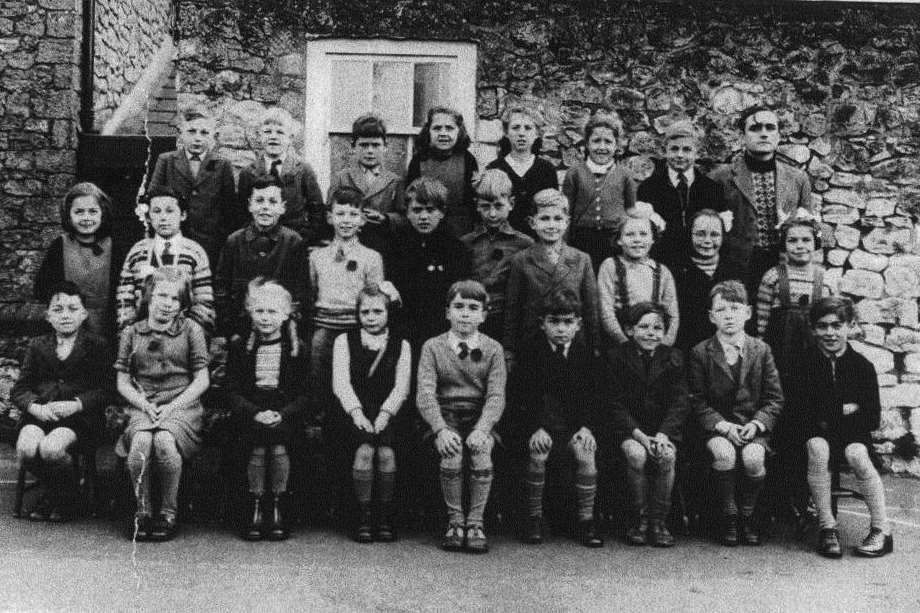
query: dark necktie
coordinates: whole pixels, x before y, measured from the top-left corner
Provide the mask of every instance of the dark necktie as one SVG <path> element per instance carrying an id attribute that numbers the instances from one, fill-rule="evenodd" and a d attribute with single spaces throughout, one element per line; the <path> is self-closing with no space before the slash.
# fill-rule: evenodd
<path id="1" fill-rule="evenodd" d="M 561 359 L 565 360 L 566 357 L 565 352 L 565 344 L 556 344 L 554 349 L 555 355 Z"/>
<path id="2" fill-rule="evenodd" d="M 679 197 L 682 211 L 684 214 L 687 207 L 689 196 L 689 186 L 685 174 L 682 172 L 678 172 L 678 182 L 676 187 Z"/>
<path id="3" fill-rule="evenodd" d="M 270 169 L 270 173 L 277 178 L 280 178 L 280 174 L 281 160 L 274 160 L 271 164 Z"/>
<path id="4" fill-rule="evenodd" d="M 171 251 L 171 242 L 166 240 L 163 251 L 161 255 L 161 262 L 163 266 L 170 266 L 174 264 L 174 255 Z"/>

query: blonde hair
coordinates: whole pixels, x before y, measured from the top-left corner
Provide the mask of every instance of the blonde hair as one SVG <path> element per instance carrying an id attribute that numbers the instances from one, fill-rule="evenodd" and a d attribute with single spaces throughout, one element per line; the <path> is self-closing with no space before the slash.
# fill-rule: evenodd
<path id="1" fill-rule="evenodd" d="M 475 186 L 476 195 L 482 198 L 493 200 L 510 197 L 512 193 L 513 187 L 511 180 L 505 172 L 499 169 L 486 169 L 480 176 Z"/>
<path id="2" fill-rule="evenodd" d="M 291 114 L 285 109 L 278 107 L 270 107 L 260 116 L 259 127 L 269 124 L 275 124 L 280 125 L 287 129 L 289 132 L 293 132 L 295 122 Z"/>
<path id="3" fill-rule="evenodd" d="M 535 212 L 542 208 L 559 206 L 563 208 L 568 215 L 569 211 L 569 202 L 567 198 L 559 189 L 548 188 L 538 191 L 533 197 L 533 204 Z"/>
<path id="4" fill-rule="evenodd" d="M 156 286 L 161 283 L 172 283 L 178 285 L 180 306 L 183 313 L 188 310 L 192 303 L 192 284 L 190 278 L 183 269 L 173 266 L 161 266 L 148 275 L 144 281 L 144 290 L 139 307 L 136 321 L 141 321 L 147 319 L 149 315 L 149 304 Z"/>
<path id="5" fill-rule="evenodd" d="M 250 312 L 256 296 L 265 295 L 282 306 L 286 316 L 286 320 L 282 327 L 287 329 L 291 346 L 291 356 L 296 358 L 299 354 L 299 346 L 296 323 L 290 317 L 293 310 L 293 299 L 291 294 L 279 281 L 264 276 L 260 276 L 251 280 L 248 284 L 244 304 L 246 311 Z M 256 333 L 253 328 L 247 340 L 246 347 L 247 352 L 252 352 L 256 345 Z"/>

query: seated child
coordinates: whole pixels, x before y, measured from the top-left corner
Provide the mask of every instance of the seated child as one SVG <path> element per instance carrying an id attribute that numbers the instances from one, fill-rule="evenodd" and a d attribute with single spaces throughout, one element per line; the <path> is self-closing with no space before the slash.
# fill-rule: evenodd
<path id="1" fill-rule="evenodd" d="M 418 365 L 417 404 L 419 411 L 435 438 L 435 447 L 440 457 L 440 481 L 450 523 L 440 546 L 447 551 L 465 550 L 475 553 L 488 552 L 488 544 L 483 527 L 483 517 L 493 477 L 491 452 L 494 444 L 493 430 L 505 408 L 506 370 L 501 345 L 478 331 L 488 307 L 488 295 L 484 287 L 476 281 L 459 281 L 451 286 L 447 294 L 447 319 L 450 323 L 450 330 L 425 342 Z M 468 512 L 464 515 L 462 478 L 464 458 L 469 459 Z"/>
<path id="2" fill-rule="evenodd" d="M 248 203 L 251 220 L 247 226 L 231 234 L 223 248 L 214 278 L 214 292 L 217 305 L 218 323 L 217 334 L 230 338 L 236 335 L 247 336 L 249 328 L 245 298 L 249 282 L 260 276 L 277 280 L 292 296 L 292 324 L 297 318 L 300 307 L 307 295 L 306 255 L 301 237 L 294 231 L 279 223 L 286 207 L 280 182 L 274 175 L 257 176 L 252 180 Z"/>
<path id="3" fill-rule="evenodd" d="M 840 462 L 843 458 L 853 469 L 870 514 L 870 532 L 855 550 L 856 556 L 879 557 L 893 551 L 893 539 L 886 513 L 885 490 L 874 462 L 875 456 L 871 433 L 880 426 L 880 406 L 877 377 L 872 364 L 849 345 L 847 338 L 855 323 L 854 305 L 848 298 L 825 296 L 811 306 L 809 317 L 817 346 L 808 350 L 798 370 L 791 374 L 790 401 L 798 415 L 808 454 L 808 482 L 817 511 L 820 531 L 817 550 L 823 556 L 838 558 L 842 555 L 836 520 L 832 513 L 829 462 Z"/>
<path id="4" fill-rule="evenodd" d="M 175 537 L 180 477 L 184 460 L 194 455 L 201 443 L 203 409 L 199 399 L 209 386 L 208 353 L 204 331 L 197 323 L 184 315 L 191 306 L 191 282 L 182 270 L 173 266 L 163 266 L 147 277 L 138 321 L 121 333 L 116 369 L 117 389 L 127 403 L 128 424 L 118 447 L 122 455 L 127 447 L 127 465 L 137 502 L 137 509 L 127 536 L 141 540 L 166 541 Z M 159 513 L 154 520 L 151 502 L 151 474 L 155 462 L 160 496 Z"/>
<path id="5" fill-rule="evenodd" d="M 73 513 L 75 476 L 71 470 L 70 454 L 76 444 L 95 441 L 102 427 L 102 411 L 113 396 L 108 342 L 88 332 L 82 325 L 88 317 L 79 288 L 73 282 L 63 281 L 47 289 L 49 297 L 46 319 L 53 329 L 53 333 L 33 339 L 30 343 L 23 362 L 19 378 L 11 391 L 11 401 L 22 413 L 16 447 L 17 456 L 21 464 L 47 486 L 47 493 L 29 515 L 32 520 L 66 521 Z"/>
<path id="6" fill-rule="evenodd" d="M 745 545 L 760 545 L 760 536 L 754 521 L 754 513 L 766 474 L 765 458 L 768 451 L 771 433 L 783 406 L 784 399 L 775 365 L 768 344 L 744 333 L 744 326 L 751 314 L 746 290 L 741 282 L 731 280 L 717 284 L 711 291 L 710 317 L 716 328 L 715 336 L 698 344 L 690 353 L 688 375 L 691 405 L 698 423 L 707 439 L 706 446 L 712 456 L 712 464 L 722 515 L 721 543 L 727 546 L 736 546 L 739 542 L 739 509 L 740 513 L 740 542 Z M 736 470 L 739 466 L 743 472 L 740 482 L 740 505 L 736 504 Z"/>
<path id="7" fill-rule="evenodd" d="M 394 230 L 406 226 L 405 209 L 405 184 L 402 178 L 386 168 L 384 164 L 387 150 L 385 121 L 373 114 L 366 114 L 357 118 L 352 125 L 352 145 L 355 163 L 333 175 L 329 190 L 330 195 L 339 187 L 345 186 L 360 190 L 364 196 L 362 204 L 366 222 L 361 232 L 360 241 L 370 248 L 384 252 Z"/>
<path id="8" fill-rule="evenodd" d="M 251 166 L 241 169 L 238 188 L 239 193 L 238 222 L 233 229 L 243 226 L 247 220 L 246 212 L 248 198 L 254 182 L 263 175 L 274 175 L 281 187 L 285 209 L 281 217 L 281 224 L 297 233 L 309 245 L 318 244 L 320 239 L 327 238 L 327 230 L 325 226 L 322 194 L 314 171 L 309 164 L 300 159 L 291 146 L 294 136 L 295 122 L 287 111 L 277 106 L 266 110 L 259 121 L 258 134 L 261 152 Z"/>
<path id="9" fill-rule="evenodd" d="M 390 422 L 408 398 L 411 375 L 411 352 L 409 344 L 392 331 L 388 325 L 393 289 L 391 284 L 384 282 L 379 286 L 369 285 L 359 293 L 356 309 L 361 328 L 337 336 L 333 350 L 333 390 L 344 412 L 351 418 L 353 425 L 347 432 L 353 457 L 352 478 L 360 515 L 355 537 L 356 542 L 367 543 L 374 541 L 391 542 L 395 539 L 392 517 L 396 465 L 394 449 L 394 431 Z M 375 488 L 377 493 L 377 513 L 376 530 L 372 531 L 372 492 Z M 376 489 L 374 466 L 376 456 Z"/>
<path id="10" fill-rule="evenodd" d="M 183 204 L 188 216 L 182 218 L 184 235 L 204 248 L 209 261 L 216 261 L 224 241 L 231 231 L 236 229 L 239 215 L 237 211 L 236 188 L 231 163 L 221 158 L 215 145 L 216 123 L 212 114 L 204 107 L 196 107 L 180 112 L 178 150 L 161 154 L 158 158 L 151 178 L 148 193 L 153 193 L 165 188 L 171 191 Z"/>
<path id="11" fill-rule="evenodd" d="M 572 458 L 575 462 L 574 481 L 577 509 L 577 536 L 583 545 L 594 548 L 603 546 L 603 541 L 595 534 L 594 509 L 597 478 L 595 455 L 597 444 L 599 396 L 597 386 L 601 374 L 597 360 L 583 338 L 576 335 L 581 326 L 582 305 L 577 295 L 570 289 L 563 289 L 544 298 L 539 308 L 541 334 L 524 343 L 517 366 L 513 374 L 515 403 L 519 406 L 522 435 L 529 459 L 525 477 L 528 520 L 525 537 L 528 542 L 536 544 L 543 542 L 543 498 L 547 461 L 554 463 Z"/>
<path id="12" fill-rule="evenodd" d="M 183 236 L 179 226 L 186 217 L 186 203 L 166 187 L 149 191 L 146 218 L 153 232 L 153 237 L 141 239 L 129 250 L 122 267 L 116 294 L 117 311 L 116 316 L 118 328 L 122 329 L 138 320 L 138 311 L 146 281 L 153 271 L 163 266 L 172 266 L 182 270 L 191 281 L 191 306 L 188 315 L 208 332 L 212 331 L 215 320 L 214 300 L 209 256 L 197 242 Z"/>
<path id="13" fill-rule="evenodd" d="M 670 324 L 662 341 L 665 345 L 672 346 L 676 339 L 679 326 L 679 312 L 674 279 L 669 268 L 649 258 L 650 250 L 660 231 L 655 214 L 651 212 L 650 207 L 644 208 L 639 204 L 617 223 L 614 234 L 620 253 L 607 259 L 601 264 L 598 276 L 598 288 L 601 322 L 608 338 L 616 344 L 626 342 L 628 338 L 624 331 L 624 321 L 631 305 L 644 301 L 658 302 L 664 306 L 669 316 Z"/>
<path id="14" fill-rule="evenodd" d="M 529 219 L 536 236 L 536 243 L 514 255 L 511 262 L 507 286 L 504 334 L 504 347 L 509 366 L 513 366 L 516 353 L 522 340 L 541 334 L 539 326 L 540 318 L 538 314 L 544 298 L 565 288 L 571 289 L 581 300 L 581 333 L 592 350 L 596 344 L 597 320 L 597 286 L 590 259 L 587 254 L 566 244 L 564 237 L 569 225 L 568 200 L 559 190 L 545 189 L 534 195 L 534 215 Z"/>
<path id="15" fill-rule="evenodd" d="M 243 440 L 248 446 L 247 476 L 250 496 L 248 523 L 243 526 L 242 537 L 253 542 L 264 538 L 275 541 L 288 539 L 289 530 L 281 512 L 282 500 L 287 490 L 290 467 L 288 447 L 307 405 L 307 381 L 305 376 L 307 357 L 306 346 L 297 338 L 295 328 L 291 326 L 292 300 L 290 293 L 277 281 L 263 277 L 257 277 L 249 282 L 245 303 L 252 326 L 251 334 L 233 341 L 230 346 L 227 367 L 227 399 L 241 426 Z M 266 476 L 271 488 L 271 510 L 266 513 Z"/>
<path id="16" fill-rule="evenodd" d="M 509 216 L 515 206 L 512 200 L 512 181 L 502 170 L 490 169 L 482 173 L 476 185 L 476 207 L 482 221 L 473 232 L 464 235 L 460 239 L 471 256 L 472 264 L 472 278 L 483 283 L 489 293 L 489 313 L 481 329 L 487 335 L 497 339 L 502 335 L 504 323 L 505 291 L 508 278 L 511 256 L 533 244 L 533 239 L 511 227 Z"/>
<path id="17" fill-rule="evenodd" d="M 625 321 L 625 330 L 630 340 L 610 351 L 609 363 L 611 387 L 616 389 L 613 421 L 616 443 L 626 459 L 631 522 L 626 539 L 632 545 L 674 546 L 674 539 L 667 526 L 675 475 L 676 443 L 681 441 L 684 424 L 689 413 L 688 394 L 682 354 L 677 350 L 662 343 L 670 315 L 661 304 L 650 302 L 640 302 L 631 306 Z"/>

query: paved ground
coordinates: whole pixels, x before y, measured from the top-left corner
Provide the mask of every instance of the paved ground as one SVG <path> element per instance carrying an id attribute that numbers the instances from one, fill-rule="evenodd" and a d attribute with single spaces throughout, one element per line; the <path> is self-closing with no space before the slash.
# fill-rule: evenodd
<path id="1" fill-rule="evenodd" d="M 10 517 L 12 486 L 8 453 L 2 453 L 0 465 L 0 611 L 274 611 L 291 610 L 314 611 L 628 611 L 920 611 L 920 587 L 916 567 L 920 554 L 920 482 L 886 476 L 895 532 L 895 554 L 881 560 L 865 560 L 847 556 L 841 561 L 826 560 L 811 552 L 811 541 L 800 543 L 785 534 L 757 549 L 726 549 L 698 538 L 682 539 L 673 550 L 634 548 L 611 541 L 605 549 L 590 551 L 563 539 L 554 539 L 540 547 L 525 546 L 507 537 L 493 539 L 493 552 L 481 557 L 440 552 L 433 534 L 407 534 L 396 545 L 357 545 L 334 531 L 301 531 L 286 543 L 247 543 L 215 527 L 187 525 L 174 543 L 133 545 L 119 534 L 119 526 L 102 520 L 83 520 L 64 525 L 40 525 Z M 843 503 L 840 516 L 845 542 L 851 546 L 863 536 L 868 521 L 859 503 Z"/>

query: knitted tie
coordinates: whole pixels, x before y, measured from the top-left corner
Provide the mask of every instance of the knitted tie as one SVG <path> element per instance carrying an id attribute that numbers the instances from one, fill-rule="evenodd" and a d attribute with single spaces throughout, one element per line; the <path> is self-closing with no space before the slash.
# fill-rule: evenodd
<path id="1" fill-rule="evenodd" d="M 174 264 L 174 260 L 175 256 L 171 251 L 171 242 L 166 240 L 163 251 L 161 255 L 161 261 L 162 265 L 166 266 L 170 266 Z"/>
<path id="2" fill-rule="evenodd" d="M 280 178 L 280 174 L 281 160 L 274 160 L 271 164 L 269 173 L 277 178 Z"/>

